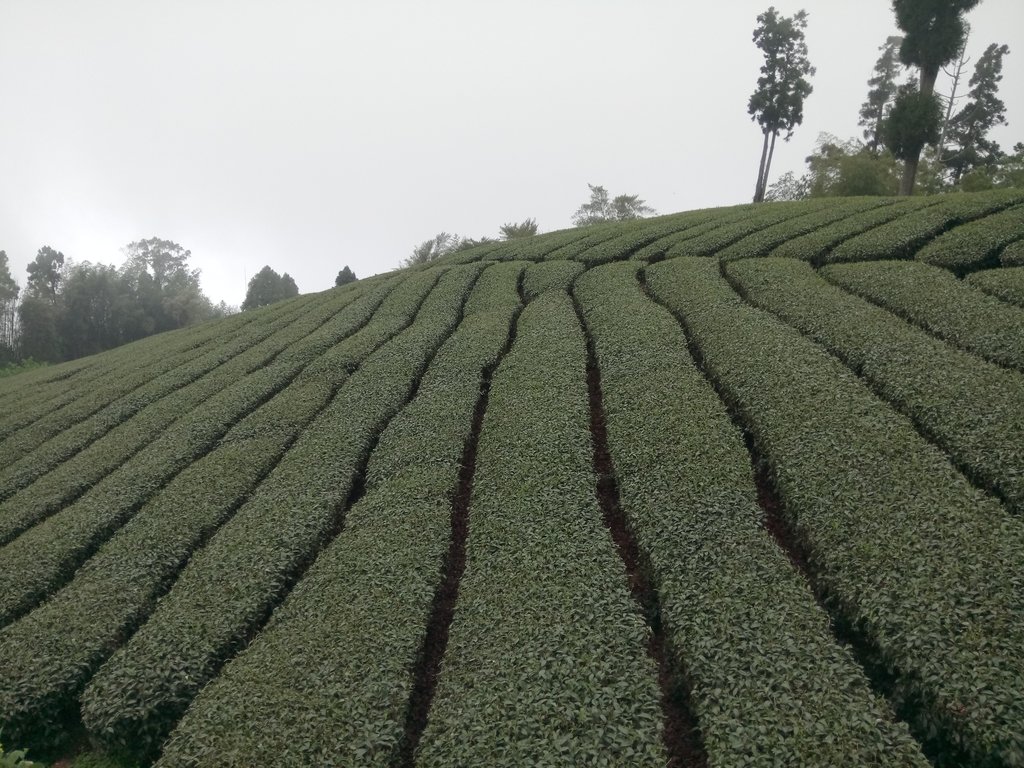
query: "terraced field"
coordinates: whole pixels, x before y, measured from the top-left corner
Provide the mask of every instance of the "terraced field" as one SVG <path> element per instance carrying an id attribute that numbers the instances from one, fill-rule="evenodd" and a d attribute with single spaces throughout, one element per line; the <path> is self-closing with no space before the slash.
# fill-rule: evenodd
<path id="1" fill-rule="evenodd" d="M 1024 191 L 907 200 L 856 199 L 740 206 L 556 233 L 489 246 L 68 363 L 0 380 L 0 730 L 4 742 L 53 759 L 88 745 L 157 766 L 831 766 L 1024 765 Z"/>

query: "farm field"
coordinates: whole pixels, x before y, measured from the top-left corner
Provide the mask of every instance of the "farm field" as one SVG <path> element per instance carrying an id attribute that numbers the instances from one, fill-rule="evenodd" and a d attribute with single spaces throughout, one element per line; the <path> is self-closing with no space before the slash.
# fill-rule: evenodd
<path id="1" fill-rule="evenodd" d="M 0 379 L 0 742 L 48 762 L 90 750 L 128 766 L 662 766 L 1024 766 L 1024 191 L 1003 191 L 908 199 L 856 198 L 711 209 L 491 243 L 431 262 L 142 341 L 96 356 Z"/>

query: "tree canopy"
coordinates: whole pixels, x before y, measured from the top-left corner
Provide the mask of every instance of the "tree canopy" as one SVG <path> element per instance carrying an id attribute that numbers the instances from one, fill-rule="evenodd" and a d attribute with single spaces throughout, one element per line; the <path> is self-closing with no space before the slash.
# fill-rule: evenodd
<path id="1" fill-rule="evenodd" d="M 590 199 L 579 207 L 573 215 L 572 220 L 574 226 L 587 226 L 607 222 L 632 220 L 655 214 L 655 210 L 649 206 L 637 195 L 620 195 L 610 199 L 607 190 L 602 186 L 587 184 L 590 191 Z"/>
<path id="2" fill-rule="evenodd" d="M 246 296 L 241 306 L 242 311 L 263 306 L 298 295 L 299 291 L 295 282 L 287 272 L 279 274 L 267 264 L 249 280 Z"/>
<path id="3" fill-rule="evenodd" d="M 537 220 L 529 218 L 520 223 L 506 223 L 501 226 L 499 232 L 501 239 L 508 240 L 533 236 L 537 234 L 538 230 Z"/>
<path id="4" fill-rule="evenodd" d="M 335 280 L 335 286 L 341 286 L 358 280 L 355 274 L 347 264 L 338 273 Z"/>
<path id="5" fill-rule="evenodd" d="M 934 87 L 940 68 L 956 58 L 963 44 L 967 28 L 964 14 L 974 8 L 980 0 L 893 0 L 892 4 L 897 24 L 905 34 L 900 47 L 900 60 L 906 65 L 919 67 L 919 85 L 900 89 L 888 121 L 886 136 L 894 155 L 905 163 L 899 194 L 909 195 L 913 192 L 921 151 L 926 144 L 937 143 L 940 130 L 941 108 L 934 96 Z"/>
<path id="6" fill-rule="evenodd" d="M 787 142 L 796 128 L 803 121 L 803 103 L 813 90 L 808 78 L 815 73 L 815 68 L 810 64 L 804 34 L 807 23 L 807 12 L 802 10 L 790 17 L 780 15 L 773 6 L 757 17 L 758 25 L 753 32 L 753 42 L 764 53 L 764 63 L 761 67 L 756 89 L 748 101 L 748 112 L 761 127 L 764 138 L 753 202 L 760 202 L 764 200 L 776 139 L 781 133 Z"/>

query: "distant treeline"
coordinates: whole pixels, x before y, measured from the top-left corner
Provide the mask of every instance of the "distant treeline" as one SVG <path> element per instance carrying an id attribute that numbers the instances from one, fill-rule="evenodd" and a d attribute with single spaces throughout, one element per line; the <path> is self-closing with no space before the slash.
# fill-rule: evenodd
<path id="1" fill-rule="evenodd" d="M 126 259 L 120 267 L 67 260 L 63 253 L 44 245 L 27 268 L 28 276 L 23 292 L 11 275 L 7 254 L 0 250 L 0 365 L 27 360 L 56 363 L 99 352 L 154 334 L 182 327 L 238 311 L 222 302 L 215 305 L 200 290 L 198 270 L 188 268 L 189 251 L 170 241 L 152 238 L 131 243 L 124 250 Z"/>

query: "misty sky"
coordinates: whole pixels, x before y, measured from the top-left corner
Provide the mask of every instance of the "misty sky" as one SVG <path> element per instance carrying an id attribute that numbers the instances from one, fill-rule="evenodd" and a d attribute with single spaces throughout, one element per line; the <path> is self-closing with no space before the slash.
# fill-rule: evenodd
<path id="1" fill-rule="evenodd" d="M 156 235 L 188 247 L 210 298 L 240 305 L 248 278 L 266 264 L 293 275 L 303 293 L 329 288 L 345 263 L 361 277 L 394 269 L 416 244 L 443 230 L 473 237 L 496 236 L 501 223 L 536 217 L 542 232 L 568 227 L 573 212 L 588 196 L 587 182 L 642 197 L 660 213 L 750 201 L 762 137 L 745 110 L 762 60 L 750 39 L 756 17 L 772 0 L 614 0 L 241 2 L 181 0 L 175 3 L 35 0 L 0 0 L 0 248 L 7 251 L 19 283 L 40 245 L 51 245 L 72 259 L 121 264 L 124 244 Z M 800 171 L 820 131 L 858 138 L 857 114 L 881 43 L 896 30 L 888 0 L 779 0 L 780 12 L 809 11 L 808 47 L 817 72 L 797 136 L 777 147 L 772 179 L 787 170 Z M 994 134 L 1006 150 L 1024 139 L 1024 1 L 985 0 L 969 16 L 973 29 L 967 50 L 976 58 L 991 41 L 1010 45 L 1001 90 L 1011 124 Z"/>

